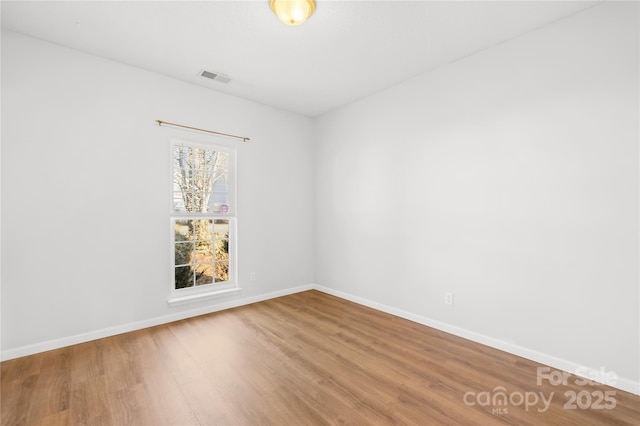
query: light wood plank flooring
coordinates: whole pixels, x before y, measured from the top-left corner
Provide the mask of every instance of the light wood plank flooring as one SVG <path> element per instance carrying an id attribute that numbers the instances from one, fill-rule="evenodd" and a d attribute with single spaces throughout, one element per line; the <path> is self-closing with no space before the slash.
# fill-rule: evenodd
<path id="1" fill-rule="evenodd" d="M 12 360 L 1 363 L 1 420 L 4 425 L 311 425 L 340 424 L 365 425 L 405 424 L 410 425 L 481 425 L 500 424 L 523 425 L 605 425 L 640 424 L 640 397 L 602 385 L 578 386 L 572 376 L 567 386 L 536 385 L 536 369 L 539 364 L 316 291 L 309 291 L 238 308 Z M 617 405 L 611 410 L 593 405 L 607 390 L 610 394 L 599 406 Z M 572 392 L 581 397 L 573 410 L 567 408 Z M 503 387 L 508 401 L 498 399 L 498 387 Z M 552 400 L 546 409 L 540 395 Z M 533 395 L 539 398 L 535 405 Z"/>

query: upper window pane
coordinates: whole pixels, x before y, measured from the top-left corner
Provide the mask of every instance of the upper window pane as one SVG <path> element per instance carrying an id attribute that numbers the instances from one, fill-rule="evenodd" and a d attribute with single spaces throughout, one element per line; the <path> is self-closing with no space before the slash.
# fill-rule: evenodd
<path id="1" fill-rule="evenodd" d="M 173 208 L 175 212 L 190 213 L 230 213 L 232 209 L 232 193 L 230 177 L 230 167 L 232 166 L 229 152 L 220 150 L 213 147 L 199 147 L 181 144 L 173 146 L 172 154 L 173 158 Z"/>

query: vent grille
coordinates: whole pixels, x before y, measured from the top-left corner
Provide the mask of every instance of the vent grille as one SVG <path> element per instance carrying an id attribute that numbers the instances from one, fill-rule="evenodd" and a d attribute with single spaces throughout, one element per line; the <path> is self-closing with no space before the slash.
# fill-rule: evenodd
<path id="1" fill-rule="evenodd" d="M 207 70 L 203 70 L 200 75 L 203 77 L 207 78 L 226 84 L 230 82 L 230 78 L 229 77 L 222 74 L 217 73 L 208 71 Z"/>

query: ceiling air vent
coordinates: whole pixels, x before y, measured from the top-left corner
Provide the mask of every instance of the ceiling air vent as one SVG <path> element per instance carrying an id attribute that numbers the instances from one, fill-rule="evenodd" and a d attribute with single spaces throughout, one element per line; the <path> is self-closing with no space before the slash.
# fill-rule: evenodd
<path id="1" fill-rule="evenodd" d="M 222 83 L 226 84 L 230 82 L 231 79 L 228 76 L 221 74 L 203 70 L 200 75 L 203 77 L 211 79 L 216 81 Z"/>

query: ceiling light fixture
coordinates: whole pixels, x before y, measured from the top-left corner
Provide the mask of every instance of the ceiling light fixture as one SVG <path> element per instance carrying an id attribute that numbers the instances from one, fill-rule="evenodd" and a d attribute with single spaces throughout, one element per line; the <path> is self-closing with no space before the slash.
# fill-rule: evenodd
<path id="1" fill-rule="evenodd" d="M 315 10 L 315 0 L 270 0 L 270 6 L 273 11 L 283 23 L 293 26 L 299 25 L 303 23 L 312 15 Z"/>

